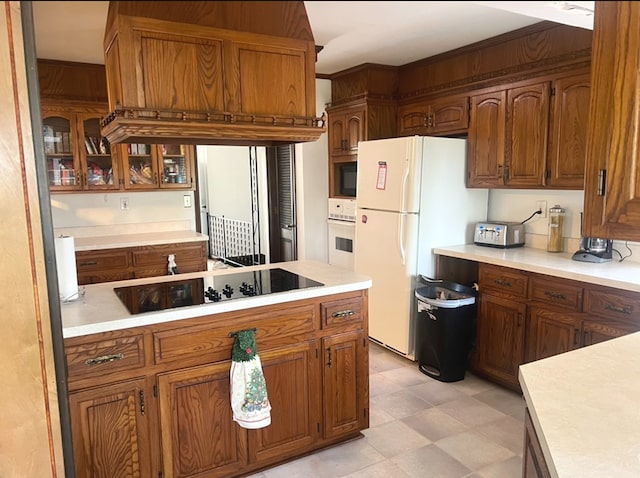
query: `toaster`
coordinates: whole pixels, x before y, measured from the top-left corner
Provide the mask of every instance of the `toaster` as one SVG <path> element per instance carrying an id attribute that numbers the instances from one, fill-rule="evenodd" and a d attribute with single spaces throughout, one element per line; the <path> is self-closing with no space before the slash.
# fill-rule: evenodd
<path id="1" fill-rule="evenodd" d="M 476 245 L 500 248 L 507 248 L 524 246 L 525 238 L 524 224 L 515 222 L 480 222 L 476 224 L 474 234 L 474 242 Z"/>

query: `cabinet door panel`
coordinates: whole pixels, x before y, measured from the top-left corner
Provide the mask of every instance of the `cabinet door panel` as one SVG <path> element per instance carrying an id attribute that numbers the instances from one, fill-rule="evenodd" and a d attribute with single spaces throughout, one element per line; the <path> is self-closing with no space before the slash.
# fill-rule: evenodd
<path id="1" fill-rule="evenodd" d="M 318 423 L 321 417 L 320 402 L 320 379 L 315 342 L 308 342 L 293 347 L 261 354 L 261 361 L 271 407 L 271 425 L 261 429 L 248 431 L 249 445 L 249 458 L 252 463 L 278 460 L 310 447 L 318 437 Z"/>
<path id="2" fill-rule="evenodd" d="M 399 136 L 403 136 L 427 134 L 427 129 L 428 107 L 426 103 L 421 103 L 419 104 L 411 104 L 400 106 L 398 109 L 398 130 Z"/>
<path id="3" fill-rule="evenodd" d="M 467 166 L 468 170 L 468 187 L 487 187 L 503 185 L 503 171 L 505 132 L 506 91 L 497 91 L 471 97 L 471 117 L 469 127 L 469 145 Z"/>
<path id="4" fill-rule="evenodd" d="M 548 186 L 557 187 L 576 189 L 584 189 L 584 179 L 589 111 L 590 85 L 590 77 L 589 73 L 557 79 L 554 87 L 555 91 L 550 145 Z"/>
<path id="5" fill-rule="evenodd" d="M 543 186 L 545 182 L 545 168 L 548 143 L 548 131 L 550 96 L 550 85 L 548 81 L 539 84 L 509 89 L 507 93 L 507 99 L 506 148 L 505 152 L 508 169 L 506 176 L 507 184 L 511 187 L 528 187 Z"/>
<path id="6" fill-rule="evenodd" d="M 229 476 L 240 472 L 247 462 L 246 430 L 238 426 L 233 422 L 230 398 L 230 360 L 219 364 L 205 366 L 159 375 L 158 380 L 160 408 L 160 422 L 164 472 L 165 477 L 187 477 L 191 476 L 214 477 Z"/>
<path id="7" fill-rule="evenodd" d="M 592 320 L 585 320 L 583 324 L 583 345 L 586 346 L 605 341 L 614 338 L 636 332 L 640 330 L 640 326 L 628 323 L 612 321 L 600 319 L 594 319 Z"/>
<path id="8" fill-rule="evenodd" d="M 580 335 L 582 318 L 579 314 L 562 313 L 535 307 L 531 307 L 529 311 L 530 327 L 530 332 L 527 338 L 529 351 L 528 356 L 529 361 L 538 360 L 572 350 L 579 347 L 581 343 L 581 339 Z"/>
<path id="9" fill-rule="evenodd" d="M 149 430 L 146 412 L 144 412 L 145 380 L 139 379 L 82 391 L 69 394 L 72 427 L 73 445 L 76 473 L 78 477 L 109 478 L 141 477 L 151 476 Z"/>
<path id="10" fill-rule="evenodd" d="M 365 139 L 364 124 L 364 110 L 360 110 L 349 113 L 346 118 L 346 152 L 353 154 L 357 153 L 358 147 L 358 142 Z"/>
<path id="11" fill-rule="evenodd" d="M 332 438 L 356 432 L 368 426 L 368 384 L 367 375 L 368 361 L 366 357 L 368 353 L 367 342 L 363 331 L 357 331 L 338 335 L 323 339 L 324 393 L 324 416 L 325 420 L 324 433 L 324 438 Z"/>
<path id="12" fill-rule="evenodd" d="M 640 2 L 624 1 L 620 2 L 598 2 L 594 17 L 593 44 L 591 72 L 590 120 L 587 138 L 587 162 L 585 182 L 585 212 L 582 232 L 584 236 L 614 238 L 621 240 L 640 241 L 640 153 L 638 149 L 638 138 L 640 134 L 640 104 L 638 99 L 640 60 L 640 37 L 637 33 L 640 29 Z"/>
<path id="13" fill-rule="evenodd" d="M 526 311 L 526 305 L 516 302 L 483 294 L 480 301 L 478 320 L 478 334 L 477 347 L 479 354 L 478 366 L 479 370 L 513 387 L 518 387 L 518 366 L 524 362 L 524 318 Z"/>
<path id="14" fill-rule="evenodd" d="M 435 134 L 459 132 L 463 132 L 467 130 L 469 123 L 469 100 L 467 96 L 456 98 L 445 98 L 433 101 L 430 107 L 430 118 L 429 125 L 431 134 Z"/>

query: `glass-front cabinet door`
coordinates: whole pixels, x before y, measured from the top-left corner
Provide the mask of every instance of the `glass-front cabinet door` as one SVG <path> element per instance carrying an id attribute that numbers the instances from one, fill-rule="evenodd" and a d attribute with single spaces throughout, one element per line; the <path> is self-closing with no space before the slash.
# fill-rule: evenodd
<path id="1" fill-rule="evenodd" d="M 100 119 L 98 115 L 90 115 L 88 114 L 79 116 L 80 127 L 80 131 L 82 135 L 83 144 L 80 144 L 81 156 L 83 159 L 82 169 L 84 174 L 83 178 L 84 188 L 90 190 L 119 189 L 119 177 L 116 159 L 117 155 L 115 149 L 112 151 L 111 146 L 106 138 L 101 136 Z"/>
<path id="2" fill-rule="evenodd" d="M 124 156 L 123 161 L 123 169 L 124 187 L 127 189 L 154 189 L 158 187 L 158 173 L 156 165 L 156 160 L 155 145 L 143 144 L 132 144 L 123 145 Z"/>
<path id="3" fill-rule="evenodd" d="M 190 148 L 184 145 L 170 144 L 159 145 L 159 149 L 161 165 L 161 188 L 191 188 L 191 176 L 189 152 Z"/>
<path id="4" fill-rule="evenodd" d="M 77 155 L 76 148 L 75 114 L 68 114 L 61 112 L 49 113 L 43 112 L 43 134 L 49 186 L 52 191 L 61 190 L 73 190 L 82 188 L 80 177 L 80 161 Z"/>

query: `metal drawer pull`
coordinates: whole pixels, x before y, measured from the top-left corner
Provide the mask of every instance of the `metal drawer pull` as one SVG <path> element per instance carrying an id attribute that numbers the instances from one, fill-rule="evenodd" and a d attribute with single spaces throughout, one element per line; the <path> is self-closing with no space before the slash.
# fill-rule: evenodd
<path id="1" fill-rule="evenodd" d="M 566 298 L 564 294 L 546 290 L 544 294 L 549 297 L 553 299 L 556 299 L 565 300 Z"/>
<path id="2" fill-rule="evenodd" d="M 494 281 L 496 284 L 508 287 L 512 287 L 512 283 L 511 282 L 504 279 L 495 279 Z"/>
<path id="3" fill-rule="evenodd" d="M 618 312 L 626 314 L 631 314 L 632 312 L 632 308 L 628 306 L 624 307 L 621 307 L 610 304 L 606 304 L 604 308 L 610 311 Z"/>
<path id="4" fill-rule="evenodd" d="M 93 261 L 89 262 L 84 262 L 80 263 L 81 266 L 85 266 L 96 265 L 99 263 L 96 261 Z"/>
<path id="5" fill-rule="evenodd" d="M 105 363 L 112 362 L 116 360 L 120 360 L 124 359 L 124 354 L 122 353 L 107 355 L 85 360 L 85 365 L 90 366 Z"/>
<path id="6" fill-rule="evenodd" d="M 332 313 L 332 317 L 334 318 L 341 317 L 345 317 L 350 316 L 355 314 L 356 313 L 352 310 L 350 309 L 348 310 L 340 311 Z"/>

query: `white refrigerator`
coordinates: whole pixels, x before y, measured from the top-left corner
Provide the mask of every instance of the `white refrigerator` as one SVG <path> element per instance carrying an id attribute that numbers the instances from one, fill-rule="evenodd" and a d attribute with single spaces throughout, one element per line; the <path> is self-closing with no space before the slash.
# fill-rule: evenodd
<path id="1" fill-rule="evenodd" d="M 414 136 L 361 142 L 358 146 L 355 243 L 354 252 L 354 270 L 372 278 L 372 286 L 369 292 L 369 336 L 378 343 L 410 359 L 415 361 L 415 334 L 417 307 L 414 292 L 420 285 L 419 275 L 435 279 L 435 257 L 431 249 L 438 247 L 472 243 L 475 223 L 487 220 L 488 189 L 469 189 L 465 188 L 466 162 L 466 139 Z"/>

